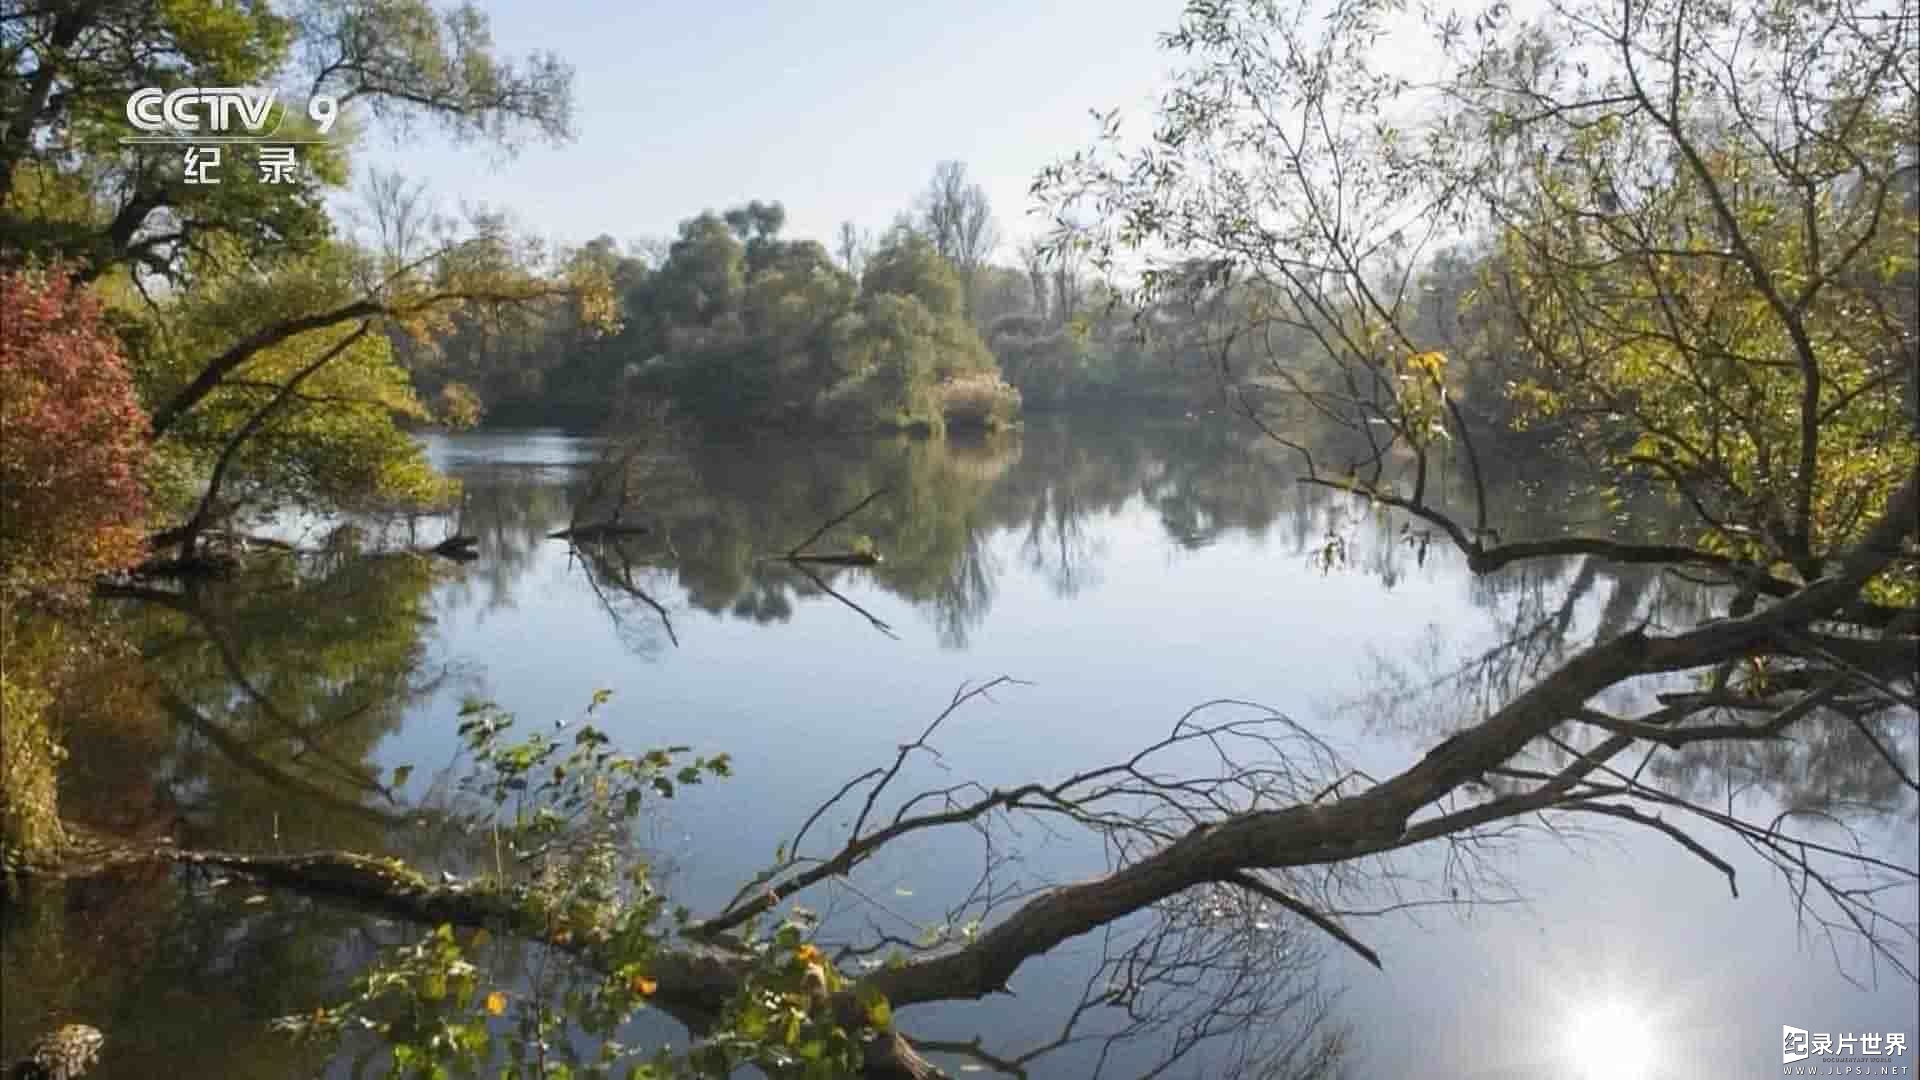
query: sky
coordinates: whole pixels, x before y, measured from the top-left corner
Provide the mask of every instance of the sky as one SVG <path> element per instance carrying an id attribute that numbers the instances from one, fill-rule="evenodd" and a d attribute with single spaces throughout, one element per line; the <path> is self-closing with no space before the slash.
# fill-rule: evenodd
<path id="1" fill-rule="evenodd" d="M 996 0 L 940 6 L 857 0 L 822 3 L 622 3 L 617 0 L 485 0 L 499 50 L 510 57 L 550 49 L 575 67 L 576 140 L 566 145 L 531 144 L 509 159 L 483 146 L 455 146 L 421 131 L 400 142 L 376 132 L 363 145 L 360 161 L 423 179 L 442 207 L 479 203 L 508 211 L 537 234 L 573 246 L 605 233 L 624 242 L 673 235 L 680 220 L 757 199 L 784 203 L 790 237 L 829 241 L 843 219 L 878 232 L 913 201 L 941 159 L 961 159 L 990 197 L 1003 240 L 996 257 L 1011 263 L 1016 242 L 1044 231 L 1042 220 L 1029 214 L 1031 178 L 1045 165 L 1089 144 L 1097 130 L 1088 110 L 1120 108 L 1132 132 L 1149 129 L 1153 96 L 1175 63 L 1156 43 L 1179 19 L 1181 0 Z"/>

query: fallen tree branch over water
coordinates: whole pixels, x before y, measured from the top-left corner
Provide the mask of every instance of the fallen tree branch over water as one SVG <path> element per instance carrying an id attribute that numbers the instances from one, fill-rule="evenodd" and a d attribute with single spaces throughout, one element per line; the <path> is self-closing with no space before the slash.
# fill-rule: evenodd
<path id="1" fill-rule="evenodd" d="M 378 858 L 353 852 L 324 850 L 287 854 L 262 854 L 183 848 L 168 844 L 133 845 L 112 839 L 80 825 L 68 825 L 74 841 L 60 861 L 33 869 L 38 877 L 81 878 L 133 866 L 157 863 L 218 870 L 246 877 L 260 885 L 425 926 L 447 926 L 515 935 L 553 947 L 592 970 L 611 970 L 602 942 L 586 938 L 555 939 L 547 914 L 529 904 L 527 890 L 486 881 L 436 883 L 396 859 Z M 717 941 L 685 941 L 659 954 L 649 975 L 658 984 L 653 1002 L 696 1033 L 710 1026 L 744 985 L 754 959 L 740 944 Z M 897 1035 L 870 1050 L 868 1076 L 922 1079 L 941 1075 Z M 850 994 L 836 1004 L 850 1026 L 857 1025 L 860 1007 Z"/>

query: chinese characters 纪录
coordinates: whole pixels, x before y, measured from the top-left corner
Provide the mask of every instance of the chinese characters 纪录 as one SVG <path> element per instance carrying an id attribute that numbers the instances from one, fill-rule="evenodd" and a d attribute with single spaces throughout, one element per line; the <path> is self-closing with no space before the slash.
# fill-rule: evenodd
<path id="1" fill-rule="evenodd" d="M 261 182 L 269 184 L 290 184 L 296 182 L 298 163 L 293 146 L 261 145 L 255 165 Z M 221 181 L 218 172 L 223 160 L 222 148 L 217 146 L 187 146 L 184 152 L 184 182 L 191 184 L 216 184 Z"/>

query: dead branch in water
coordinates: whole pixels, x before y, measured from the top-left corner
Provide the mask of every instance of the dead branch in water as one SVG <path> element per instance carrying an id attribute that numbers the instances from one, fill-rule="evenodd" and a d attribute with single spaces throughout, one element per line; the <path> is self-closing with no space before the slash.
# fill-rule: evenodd
<path id="1" fill-rule="evenodd" d="M 871 493 L 847 510 L 827 521 L 786 553 L 785 558 L 793 560 L 800 556 L 811 544 L 833 528 L 854 516 L 889 490 L 888 486 L 882 486 Z"/>

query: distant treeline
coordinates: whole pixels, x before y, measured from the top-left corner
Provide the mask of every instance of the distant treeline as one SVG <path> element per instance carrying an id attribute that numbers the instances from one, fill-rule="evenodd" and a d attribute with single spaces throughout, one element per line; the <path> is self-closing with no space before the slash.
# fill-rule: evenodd
<path id="1" fill-rule="evenodd" d="M 1011 424 L 1022 411 L 1123 405 L 1177 411 L 1207 396 L 1217 381 L 1152 342 L 1071 259 L 1023 247 L 1018 268 L 989 261 L 997 240 L 986 196 L 956 161 L 942 164 L 917 204 L 876 238 L 847 223 L 829 248 L 819 242 L 784 238 L 785 208 L 762 201 L 686 219 L 671 242 L 622 246 L 604 235 L 570 255 L 572 275 L 607 279 L 619 329 L 605 331 L 605 314 L 559 298 L 547 307 L 458 317 L 452 331 L 428 348 L 397 340 L 418 387 L 448 422 L 594 427 L 635 397 L 666 401 L 682 417 L 707 425 L 837 430 L 993 428 Z"/>
<path id="2" fill-rule="evenodd" d="M 1311 401 L 1343 390 L 1322 384 L 1328 366 L 1315 360 L 1340 344 L 1316 339 L 1270 286 L 1231 278 L 1225 267 L 1198 260 L 1165 272 L 1135 295 L 1121 296 L 1085 269 L 1069 245 L 1019 246 L 1017 267 L 991 261 L 998 243 L 987 198 L 958 161 L 939 165 L 926 191 L 876 239 L 847 222 L 827 245 L 783 237 L 786 215 L 780 203 L 758 202 L 689 218 L 671 241 L 626 245 L 604 235 L 570 255 L 568 276 L 611 286 L 589 292 L 617 310 L 584 310 L 577 299 L 461 314 L 431 349 L 396 341 L 419 389 L 446 423 L 597 428 L 622 407 L 652 401 L 703 427 L 838 431 L 988 429 L 1009 425 L 1024 412 L 1256 410 L 1264 417 L 1318 427 Z M 1543 376 L 1520 367 L 1511 326 L 1494 305 L 1473 300 L 1501 270 L 1484 252 L 1456 251 L 1430 258 L 1417 275 L 1412 319 L 1424 343 L 1463 360 L 1443 372 L 1467 423 L 1502 443 L 1538 446 L 1560 421 L 1524 415 L 1526 395 L 1513 392 Z"/>

